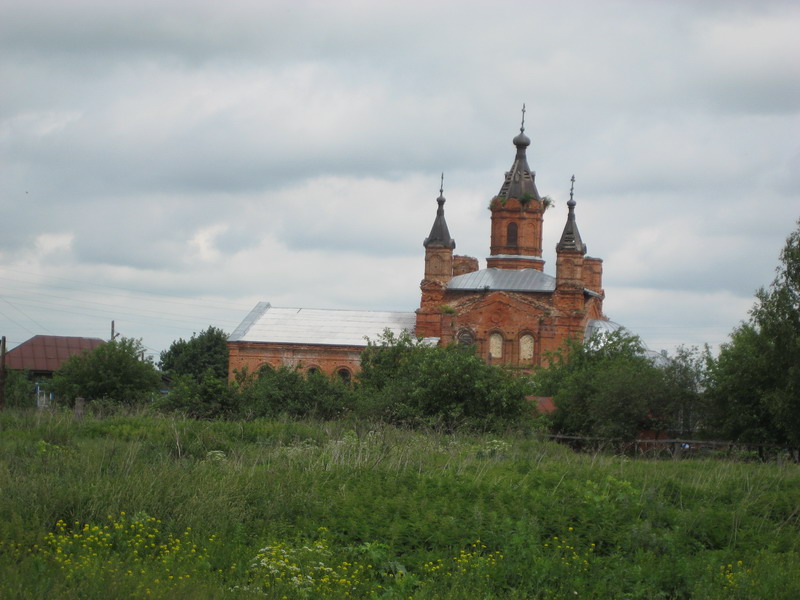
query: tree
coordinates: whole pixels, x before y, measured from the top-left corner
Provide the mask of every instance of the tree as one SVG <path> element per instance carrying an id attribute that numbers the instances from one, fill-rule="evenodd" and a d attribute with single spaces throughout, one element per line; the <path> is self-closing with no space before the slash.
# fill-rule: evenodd
<path id="1" fill-rule="evenodd" d="M 396 336 L 387 331 L 376 342 L 370 341 L 362 354 L 358 393 L 361 410 L 366 414 L 403 425 L 430 425 L 453 429 L 463 426 L 482 429 L 489 429 L 521 424 L 529 420 L 533 410 L 526 398 L 527 381 L 499 367 L 488 365 L 476 355 L 473 347 L 461 345 L 435 346 L 424 345 L 406 333 Z"/>
<path id="2" fill-rule="evenodd" d="M 712 366 L 710 392 L 714 417 L 713 426 L 723 435 L 744 441 L 785 443 L 800 447 L 800 220 L 797 221 L 798 229 L 789 235 L 780 256 L 775 278 L 769 287 L 759 289 L 748 321 L 733 331 L 730 342 L 721 347 L 719 356 Z"/>
<path id="3" fill-rule="evenodd" d="M 215 377 L 221 379 L 227 379 L 229 353 L 227 345 L 227 334 L 220 329 L 210 326 L 206 330 L 192 336 L 188 341 L 180 339 L 172 343 L 169 349 L 160 354 L 160 367 L 162 371 L 172 377 L 179 376 L 191 376 L 195 382 L 200 383 L 205 380 L 208 371 Z"/>
<path id="4" fill-rule="evenodd" d="M 35 384 L 31 380 L 28 372 L 19 370 L 7 370 L 5 381 L 5 399 L 7 407 L 24 408 L 28 408 L 36 406 Z"/>
<path id="5" fill-rule="evenodd" d="M 691 347 L 679 346 L 676 352 L 662 368 L 667 389 L 668 410 L 671 415 L 671 429 L 680 436 L 689 437 L 701 430 L 704 426 L 708 416 L 706 393 L 708 377 L 708 368 L 711 361 L 710 351 L 707 344 L 702 350 L 695 346 Z"/>
<path id="6" fill-rule="evenodd" d="M 57 395 L 71 402 L 78 397 L 93 400 L 107 399 L 128 405 L 151 399 L 160 387 L 161 379 L 151 359 L 141 359 L 144 351 L 141 341 L 128 338 L 121 338 L 103 344 L 92 351 L 70 357 L 54 375 L 53 388 Z"/>
<path id="7" fill-rule="evenodd" d="M 556 410 L 550 417 L 553 429 L 559 433 L 598 436 L 624 440 L 635 439 L 640 432 L 647 429 L 664 430 L 670 426 L 671 414 L 664 373 L 645 354 L 640 338 L 618 331 L 607 335 L 596 336 L 585 342 L 573 339 L 567 341 L 559 351 L 549 356 L 550 368 L 538 370 L 533 379 L 535 393 L 554 397 Z"/>
<path id="8" fill-rule="evenodd" d="M 209 368 L 202 381 L 197 382 L 194 377 L 187 375 L 178 376 L 172 383 L 169 393 L 158 401 L 155 406 L 159 410 L 170 412 L 173 411 L 182 413 L 189 417 L 199 419 L 206 419 L 229 418 L 238 416 L 238 398 L 235 390 L 226 379 L 215 377 Z"/>
<path id="9" fill-rule="evenodd" d="M 774 389 L 779 374 L 772 364 L 773 349 L 770 342 L 754 325 L 743 323 L 733 331 L 727 344 L 723 344 L 716 360 L 712 361 L 709 370 L 709 414 L 706 424 L 707 433 L 711 436 L 748 443 L 776 443 L 780 441 L 779 430 L 781 425 L 775 421 L 768 402 L 770 390 Z"/>

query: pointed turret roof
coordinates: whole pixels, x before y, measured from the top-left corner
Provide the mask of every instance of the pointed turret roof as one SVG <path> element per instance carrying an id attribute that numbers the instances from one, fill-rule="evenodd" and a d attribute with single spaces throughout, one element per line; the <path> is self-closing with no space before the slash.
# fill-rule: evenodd
<path id="1" fill-rule="evenodd" d="M 535 185 L 535 172 L 532 172 L 527 162 L 526 151 L 531 142 L 524 132 L 524 124 L 525 106 L 523 103 L 522 114 L 522 121 L 519 134 L 513 138 L 513 142 L 517 149 L 515 158 L 510 170 L 505 175 L 505 179 L 498 195 L 499 197 L 520 199 L 524 198 L 541 200 Z"/>
<path id="2" fill-rule="evenodd" d="M 574 210 L 576 203 L 573 199 L 575 178 L 573 174 L 571 180 L 570 199 L 567 203 L 569 212 L 568 213 L 567 221 L 560 240 L 556 247 L 557 252 L 564 251 L 576 251 L 586 255 L 586 246 L 582 241 L 576 222 Z"/>
<path id="3" fill-rule="evenodd" d="M 438 205 L 436 217 L 429 235 L 423 242 L 424 248 L 433 247 L 438 247 L 454 249 L 456 245 L 455 240 L 450 237 L 444 214 L 444 205 L 446 201 L 443 195 L 443 173 L 440 188 L 440 194 L 437 200 Z"/>

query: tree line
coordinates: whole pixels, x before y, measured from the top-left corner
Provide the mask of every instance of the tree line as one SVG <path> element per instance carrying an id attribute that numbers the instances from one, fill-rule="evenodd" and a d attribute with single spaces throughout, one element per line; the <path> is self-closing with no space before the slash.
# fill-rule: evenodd
<path id="1" fill-rule="evenodd" d="M 54 376 L 51 388 L 62 398 L 127 405 L 147 404 L 159 410 L 179 412 L 202 419 L 287 416 L 332 419 L 347 416 L 373 419 L 406 426 L 494 429 L 512 426 L 548 428 L 555 433 L 631 440 L 646 430 L 678 437 L 704 437 L 748 443 L 768 443 L 800 447 L 800 220 L 796 231 L 787 238 L 772 284 L 757 291 L 748 318 L 736 327 L 715 358 L 707 348 L 679 348 L 674 355 L 654 361 L 637 337 L 620 332 L 587 340 L 570 340 L 557 352 L 547 356 L 548 366 L 529 374 L 485 364 L 468 345 L 429 346 L 407 334 L 396 336 L 389 333 L 369 342 L 361 357 L 361 370 L 355 382 L 285 367 L 240 372 L 229 381 L 227 335 L 213 326 L 187 340 L 179 339 L 161 354 L 159 364 L 142 358 L 141 342 L 124 338 L 106 343 L 90 353 L 70 358 Z M 553 396 L 555 412 L 537 419 L 529 396 Z M 21 398 L 26 386 L 24 377 L 17 374 L 7 380 L 7 399 Z"/>

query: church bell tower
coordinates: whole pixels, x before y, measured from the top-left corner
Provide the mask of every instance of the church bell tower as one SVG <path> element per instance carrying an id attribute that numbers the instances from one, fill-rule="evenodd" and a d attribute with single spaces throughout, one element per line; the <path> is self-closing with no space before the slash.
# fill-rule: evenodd
<path id="1" fill-rule="evenodd" d="M 515 270 L 532 268 L 542 272 L 544 264 L 542 257 L 542 232 L 543 214 L 546 208 L 545 200 L 541 199 L 535 184 L 535 172 L 531 170 L 527 162 L 526 151 L 531 142 L 524 132 L 525 105 L 523 105 L 520 133 L 512 139 L 517 151 L 510 170 L 505 175 L 505 179 L 498 195 L 493 198 L 490 204 L 491 218 L 491 234 L 490 255 L 487 259 L 487 267 Z"/>

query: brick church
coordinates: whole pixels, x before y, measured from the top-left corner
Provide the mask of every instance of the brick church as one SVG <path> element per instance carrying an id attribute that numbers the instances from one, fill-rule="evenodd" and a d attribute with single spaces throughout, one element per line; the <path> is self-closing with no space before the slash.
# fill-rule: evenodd
<path id="1" fill-rule="evenodd" d="M 503 364 L 524 369 L 541 364 L 546 352 L 557 349 L 567 337 L 588 337 L 593 331 L 614 328 L 603 314 L 602 259 L 589 257 L 577 226 L 572 188 L 564 228 L 556 247 L 555 277 L 545 273 L 542 255 L 542 224 L 550 200 L 540 196 L 525 154 L 531 140 L 524 134 L 524 121 L 519 134 L 513 138 L 516 154 L 499 192 L 490 202 L 491 222 L 490 253 L 482 270 L 476 258 L 453 254 L 456 246 L 445 220 L 443 192 L 441 188 L 436 215 L 429 235 L 424 241 L 425 255 L 420 307 L 414 312 L 357 311 L 272 307 L 268 302 L 260 302 L 229 337 L 230 374 L 245 367 L 252 372 L 266 364 L 274 368 L 285 365 L 310 371 L 315 370 L 349 379 L 359 370 L 359 357 L 367 338 L 375 340 L 386 328 L 396 334 L 407 331 L 434 344 L 456 343 L 474 345 L 478 354 L 491 364 Z"/>

